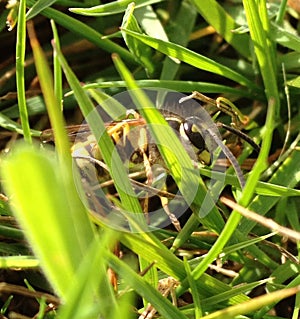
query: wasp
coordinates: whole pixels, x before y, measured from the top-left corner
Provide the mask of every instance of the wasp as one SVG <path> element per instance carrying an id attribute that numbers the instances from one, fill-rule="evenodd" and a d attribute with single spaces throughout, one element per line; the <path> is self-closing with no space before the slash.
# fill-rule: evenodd
<path id="1" fill-rule="evenodd" d="M 175 227 L 179 232 L 180 226 L 176 217 L 168 207 L 168 199 L 174 199 L 174 195 L 169 190 L 167 177 L 160 182 L 156 176 L 161 175 L 162 171 L 158 169 L 153 176 L 153 167 L 163 167 L 164 163 L 154 140 L 150 135 L 145 119 L 137 111 L 129 111 L 124 119 L 107 123 L 105 128 L 115 144 L 115 148 L 128 169 L 129 176 L 139 196 L 143 198 L 145 211 L 149 210 L 148 194 L 154 194 L 160 197 L 161 204 Z M 241 130 L 247 119 L 234 108 L 220 100 L 213 100 L 195 91 L 191 96 L 181 99 L 178 104 L 186 102 L 190 103 L 190 99 L 199 99 L 212 106 L 218 111 L 225 113 L 231 117 L 232 125 L 227 125 L 220 122 L 206 127 L 207 119 L 177 111 L 174 105 L 159 110 L 167 122 L 174 130 L 184 146 L 188 151 L 192 161 L 204 165 L 209 165 L 211 161 L 209 148 L 220 148 L 234 167 L 242 188 L 245 184 L 242 172 L 231 150 L 223 144 L 222 137 L 219 132 L 220 128 L 232 133 L 247 142 L 258 152 L 260 147 Z M 88 125 L 76 125 L 66 127 L 71 141 L 74 143 L 72 147 L 72 155 L 79 169 L 81 180 L 92 208 L 97 211 L 101 210 L 108 197 L 113 203 L 116 199 L 113 181 L 109 178 L 109 171 L 102 159 L 95 139 L 91 133 Z M 53 141 L 53 131 L 49 129 L 42 132 L 41 138 L 43 142 Z M 105 196 L 101 195 L 104 188 Z M 191 147 L 195 151 L 191 154 Z M 211 145 L 207 146 L 209 140 Z"/>

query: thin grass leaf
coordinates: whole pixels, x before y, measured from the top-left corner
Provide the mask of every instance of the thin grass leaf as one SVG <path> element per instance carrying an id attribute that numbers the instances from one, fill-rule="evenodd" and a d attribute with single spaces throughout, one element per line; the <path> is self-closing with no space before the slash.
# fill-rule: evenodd
<path id="1" fill-rule="evenodd" d="M 255 194 L 267 196 L 271 196 L 280 197 L 284 196 L 288 197 L 295 196 L 300 196 L 300 190 L 291 188 L 289 187 L 278 185 L 275 184 L 270 182 L 264 182 L 258 181 L 255 190 L 254 189 Z M 215 174 L 214 172 L 214 177 L 218 180 L 225 181 L 226 185 L 231 185 L 236 187 L 240 187 L 238 182 L 237 177 L 226 173 L 225 180 L 224 179 L 223 173 L 217 172 Z M 200 168 L 200 171 L 201 175 L 211 178 L 212 174 L 211 175 L 211 170 L 206 168 Z"/>
<path id="2" fill-rule="evenodd" d="M 24 67 L 25 59 L 26 37 L 26 20 L 25 16 L 26 12 L 26 0 L 20 1 L 18 17 L 17 35 L 16 46 L 16 80 L 18 100 L 20 119 L 21 117 L 21 123 L 25 141 L 31 144 L 32 140 L 30 130 L 27 107 L 26 108 L 25 85 L 25 76 Z"/>
<path id="3" fill-rule="evenodd" d="M 257 2 L 253 0 L 248 1 L 243 1 L 245 11 L 249 28 L 251 38 L 253 43 L 256 56 L 259 64 L 262 77 L 264 82 L 264 86 L 266 90 L 267 99 L 269 103 L 273 100 L 274 106 L 274 112 L 273 117 L 278 118 L 279 114 L 280 101 L 279 96 L 277 85 L 276 74 L 276 67 L 274 53 L 272 44 L 269 41 L 268 18 L 263 14 L 264 10 L 259 10 Z M 272 131 L 273 125 L 268 132 L 269 135 L 272 135 L 273 129 Z M 265 1 L 261 1 L 261 5 L 265 6 Z M 261 12 L 262 16 L 259 16 Z M 263 26 L 265 26 L 265 30 Z"/>
<path id="4" fill-rule="evenodd" d="M 62 70 L 55 52 L 54 51 L 53 58 L 54 78 L 54 93 L 57 100 L 57 104 L 60 105 L 62 110 L 63 91 L 62 74 Z M 51 26 L 53 34 L 54 40 L 58 48 L 60 49 L 60 43 L 58 34 L 56 26 L 53 20 L 51 20 Z"/>
<path id="5" fill-rule="evenodd" d="M 299 36 L 291 33 L 286 30 L 278 25 L 273 23 L 271 26 L 271 30 L 270 34 L 273 41 L 281 45 L 294 51 L 295 52 L 300 52 L 300 43 Z"/>
<path id="6" fill-rule="evenodd" d="M 8 117 L 4 115 L 4 114 L 0 112 L 0 126 L 5 129 L 14 132 L 16 132 L 23 135 L 24 134 L 23 127 L 18 123 L 12 120 Z M 34 130 L 35 129 L 30 129 L 30 135 L 36 137 L 40 136 L 40 131 Z"/>
<path id="7" fill-rule="evenodd" d="M 134 32 L 126 29 L 121 30 L 125 32 L 157 50 L 171 57 L 179 59 L 181 61 L 200 69 L 220 75 L 230 79 L 238 83 L 247 87 L 255 92 L 259 92 L 259 90 L 255 84 L 242 75 L 225 66 L 202 55 L 196 53 L 179 45 L 173 43 L 167 42 Z"/>
<path id="8" fill-rule="evenodd" d="M 106 252 L 104 257 L 107 258 L 109 264 L 123 279 L 126 283 L 136 291 L 152 305 L 164 318 L 169 319 L 175 319 L 173 318 L 182 319 L 188 319 L 178 308 L 173 306 L 171 302 L 166 298 L 165 298 L 155 289 L 149 284 L 141 277 L 137 274 L 126 264 L 116 257 L 110 253 Z"/>
<path id="9" fill-rule="evenodd" d="M 69 153 L 70 146 L 65 127 L 65 123 L 63 117 L 61 113 L 60 103 L 58 102 L 54 92 L 53 76 L 49 67 L 47 59 L 37 39 L 32 21 L 29 21 L 27 25 L 28 29 L 28 33 L 34 57 L 35 64 L 45 102 L 52 126 L 54 131 L 57 149 L 59 155 L 61 160 L 67 162 L 65 163 L 71 164 L 71 157 Z"/>
<path id="10" fill-rule="evenodd" d="M 156 88 L 163 88 L 168 89 L 173 91 L 189 93 L 195 90 L 199 92 L 206 93 L 216 93 L 218 94 L 223 93 L 227 93 L 236 96 L 246 97 L 250 98 L 254 96 L 247 90 L 240 88 L 238 89 L 231 87 L 225 85 L 207 82 L 184 81 L 176 80 L 160 80 L 146 79 L 144 80 L 135 80 L 139 88 L 147 88 L 151 87 Z M 126 81 L 104 81 L 102 82 L 92 83 L 84 85 L 83 88 L 105 88 L 126 87 Z M 258 100 L 262 100 L 264 99 L 261 95 L 257 95 Z"/>
<path id="11" fill-rule="evenodd" d="M 295 150 L 283 163 L 280 168 L 269 180 L 270 183 L 280 185 L 284 185 L 291 188 L 295 187 L 298 183 L 300 178 L 299 174 L 299 170 L 300 152 Z M 253 211 L 258 212 L 263 216 L 281 199 L 277 197 L 261 196 L 256 196 L 252 201 L 248 208 Z M 248 220 L 243 219 L 240 224 L 239 229 L 243 234 L 248 234 L 251 230 L 256 224 L 255 222 Z"/>
<path id="12" fill-rule="evenodd" d="M 88 91 L 91 96 L 101 107 L 110 117 L 112 120 L 116 120 L 119 118 L 120 114 L 126 114 L 127 109 L 120 103 L 116 100 L 112 98 L 112 97 L 101 91 L 93 89 L 89 89 Z"/>
<path id="13" fill-rule="evenodd" d="M 250 40 L 249 36 L 245 33 L 243 34 L 239 34 L 232 31 L 239 27 L 235 21 L 224 9 L 217 1 L 213 0 L 208 0 L 204 1 L 198 0 L 193 0 L 192 2 L 195 6 L 201 15 L 208 23 L 210 25 L 232 46 L 236 49 L 235 50 L 245 57 L 249 59 L 251 57 L 251 53 L 249 44 Z"/>
<path id="14" fill-rule="evenodd" d="M 203 316 L 202 308 L 199 295 L 198 292 L 197 287 L 193 278 L 191 274 L 191 270 L 190 266 L 187 261 L 187 259 L 184 259 L 184 264 L 185 270 L 187 274 L 187 278 L 190 286 L 190 289 L 192 296 L 194 304 L 195 312 L 195 318 L 199 318 Z"/>
<path id="15" fill-rule="evenodd" d="M 239 294 L 246 294 L 250 291 L 257 287 L 265 284 L 272 280 L 268 278 L 268 279 L 261 280 L 254 282 L 249 283 L 249 284 L 245 283 L 232 287 L 232 289 L 223 293 L 218 294 L 214 296 L 206 298 L 201 301 L 204 307 L 210 306 L 228 300 L 233 297 Z M 250 301 L 250 298 L 246 299 Z"/>
<path id="16" fill-rule="evenodd" d="M 260 309 L 264 306 L 269 304 L 283 299 L 293 295 L 300 291 L 300 287 L 296 287 L 292 288 L 279 290 L 275 292 L 269 293 L 259 297 L 254 298 L 246 302 L 239 305 L 232 306 L 223 310 L 217 311 L 209 315 L 203 317 L 203 319 L 230 319 L 237 315 L 241 315 L 250 313 Z"/>
<path id="17" fill-rule="evenodd" d="M 40 261 L 35 258 L 27 256 L 8 256 L 6 257 L 0 257 L 0 267 L 4 269 L 9 268 L 17 268 L 21 269 L 25 268 L 29 269 L 32 268 L 36 268 L 40 266 Z"/>
<path id="18" fill-rule="evenodd" d="M 134 11 L 136 19 L 142 28 L 148 35 L 152 36 L 157 37 L 163 40 L 168 40 L 168 37 L 161 21 L 158 17 L 152 6 L 150 5 L 139 7 L 138 8 L 135 4 L 135 11 Z"/>
<path id="19" fill-rule="evenodd" d="M 74 13 L 91 16 L 102 16 L 111 15 L 123 12 L 125 12 L 127 7 L 133 1 L 129 0 L 118 0 L 120 1 L 116 1 L 102 5 L 95 6 L 90 8 L 70 8 L 69 10 Z M 150 0 L 146 1 L 142 0 L 136 0 L 135 3 L 136 8 L 153 4 L 161 2 L 163 0 Z"/>
<path id="20" fill-rule="evenodd" d="M 39 14 L 42 11 L 46 8 L 50 7 L 53 3 L 54 3 L 58 0 L 38 0 L 28 11 L 26 15 L 26 19 L 29 20 L 33 18 Z"/>
<path id="21" fill-rule="evenodd" d="M 52 19 L 58 24 L 64 27 L 74 33 L 88 40 L 92 43 L 104 50 L 112 53 L 113 52 L 118 53 L 122 58 L 130 63 L 136 63 L 133 57 L 130 52 L 119 45 L 108 39 L 103 39 L 103 35 L 98 32 L 88 25 L 70 16 L 52 8 L 47 8 L 42 11 L 42 13 L 46 18 Z M 26 0 L 28 6 L 33 6 L 35 2 L 34 0 Z"/>

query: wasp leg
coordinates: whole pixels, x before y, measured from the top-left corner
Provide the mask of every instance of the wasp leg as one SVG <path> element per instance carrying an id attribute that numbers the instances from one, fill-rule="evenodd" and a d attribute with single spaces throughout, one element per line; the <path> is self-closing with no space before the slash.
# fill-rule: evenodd
<path id="1" fill-rule="evenodd" d="M 164 210 L 177 231 L 179 232 L 181 231 L 181 227 L 180 223 L 177 218 L 170 210 L 168 204 L 169 201 L 168 198 L 161 196 L 160 197 L 161 203 Z"/>
<path id="2" fill-rule="evenodd" d="M 172 302 L 174 306 L 177 306 L 177 301 L 175 293 L 175 288 L 180 284 L 177 280 L 172 277 L 168 277 L 160 280 L 159 279 L 158 290 L 162 295 L 164 297 L 168 297 L 169 293 L 170 294 L 172 298 Z M 156 313 L 158 311 L 149 303 L 144 311 L 139 317 L 138 319 L 152 319 Z"/>

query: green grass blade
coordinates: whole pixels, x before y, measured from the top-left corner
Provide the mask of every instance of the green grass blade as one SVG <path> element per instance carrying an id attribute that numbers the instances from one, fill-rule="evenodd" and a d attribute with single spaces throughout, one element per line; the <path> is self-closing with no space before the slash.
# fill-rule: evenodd
<path id="1" fill-rule="evenodd" d="M 267 100 L 270 102 L 273 98 L 276 112 L 273 116 L 276 116 L 277 119 L 279 115 L 280 100 L 277 86 L 276 67 L 273 46 L 268 39 L 270 34 L 269 29 L 269 24 L 268 17 L 263 14 L 266 11 L 261 9 L 267 6 L 266 5 L 265 1 L 259 1 L 263 7 L 259 8 L 257 2 L 253 0 L 248 1 L 243 1 L 245 11 L 247 19 L 251 37 L 254 47 L 255 52 L 260 69 L 266 91 Z M 272 129 L 270 133 L 272 134 Z"/>
<path id="2" fill-rule="evenodd" d="M 147 88 L 151 87 L 156 88 L 163 88 L 175 91 L 189 93 L 195 90 L 204 93 L 216 93 L 218 94 L 223 93 L 227 93 L 236 96 L 248 97 L 249 98 L 253 97 L 253 94 L 246 90 L 241 88 L 236 89 L 225 85 L 207 82 L 186 81 L 174 80 L 151 80 L 146 79 L 142 80 L 135 80 L 139 88 Z M 105 81 L 101 82 L 87 84 L 82 87 L 86 88 L 111 88 L 126 87 L 126 81 Z M 260 100 L 264 100 L 260 93 L 257 97 Z"/>
<path id="3" fill-rule="evenodd" d="M 220 75 L 230 79 L 242 85 L 247 87 L 255 92 L 259 91 L 256 85 L 251 81 L 242 75 L 225 66 L 202 55 L 196 53 L 179 45 L 173 43 L 167 42 L 146 35 L 140 34 L 123 28 L 123 31 L 134 37 L 135 37 L 144 43 L 165 54 L 200 69 Z"/>
<path id="4" fill-rule="evenodd" d="M 4 115 L 4 114 L 0 112 L 0 126 L 7 130 L 19 133 L 20 134 L 24 134 L 24 131 L 22 126 L 18 123 L 12 120 L 8 117 Z M 36 137 L 40 136 L 40 131 L 35 130 L 31 129 L 30 131 L 30 135 Z"/>
<path id="5" fill-rule="evenodd" d="M 126 282 L 129 285 L 135 290 L 152 305 L 153 305 L 162 316 L 167 319 L 175 319 L 173 318 L 182 319 L 188 319 L 178 308 L 173 306 L 171 302 L 166 298 L 165 298 L 155 289 L 149 284 L 141 277 L 132 270 L 129 266 L 113 255 L 106 253 L 106 257 L 110 265 Z"/>
<path id="6" fill-rule="evenodd" d="M 33 18 L 46 8 L 50 7 L 51 5 L 57 1 L 58 0 L 38 0 L 28 11 L 26 15 L 26 19 L 29 20 Z"/>
<path id="7" fill-rule="evenodd" d="M 90 99 L 82 88 L 79 81 L 67 63 L 61 52 L 57 49 L 57 54 L 67 79 L 73 91 L 80 108 L 96 139 L 104 160 L 110 169 L 111 175 L 114 181 L 123 206 L 126 211 L 130 213 L 142 213 L 141 208 L 129 180 L 124 166 L 118 154 L 113 150 L 115 149 L 112 141 L 107 132 L 103 121 L 97 111 L 94 107 Z"/>
<path id="8" fill-rule="evenodd" d="M 113 309 L 117 310 L 119 306 L 112 286 L 108 279 L 107 272 L 107 261 L 103 258 L 105 251 L 110 249 L 117 241 L 119 234 L 107 229 L 101 232 L 101 235 L 95 237 L 95 239 L 87 251 L 77 271 L 76 275 L 77 281 L 71 282 L 69 292 L 67 298 L 68 302 L 59 309 L 59 318 L 63 319 L 74 318 L 82 319 L 85 318 L 100 318 L 98 317 L 108 318 L 112 310 Z M 96 299 L 100 302 L 95 303 Z"/>
<path id="9" fill-rule="evenodd" d="M 31 143 L 32 139 L 31 138 L 27 107 L 26 108 L 25 85 L 25 72 L 24 67 L 26 43 L 26 20 L 25 16 L 26 12 L 26 0 L 20 1 L 18 20 L 17 32 L 16 51 L 16 78 L 19 112 L 25 141 Z"/>
<path id="10" fill-rule="evenodd" d="M 87 24 L 84 23 L 70 16 L 52 8 L 47 8 L 42 11 L 42 13 L 46 18 L 52 19 L 58 24 L 64 27 L 74 33 L 88 40 L 92 43 L 104 50 L 108 52 L 114 52 L 119 54 L 122 58 L 130 63 L 136 63 L 133 57 L 130 52 L 112 41 L 108 39 L 102 39 L 103 35 L 98 32 Z M 34 0 L 27 0 L 27 5 L 32 6 L 35 4 Z"/>
<path id="11" fill-rule="evenodd" d="M 133 54 L 138 62 L 144 67 L 146 71 L 149 75 L 153 74 L 155 67 L 153 60 L 153 53 L 151 48 L 143 43 L 137 40 L 136 38 L 132 37 L 126 33 L 121 31 L 123 37 L 126 44 L 129 49 Z M 122 23 L 121 28 L 128 29 L 141 34 L 141 30 L 136 19 L 134 15 L 133 16 L 135 6 L 134 3 L 131 3 L 125 12 Z"/>
<path id="12" fill-rule="evenodd" d="M 116 1 L 109 3 L 89 8 L 70 8 L 69 10 L 72 12 L 84 15 L 95 16 L 100 16 L 111 15 L 123 12 L 125 12 L 127 7 L 133 1 L 129 0 L 118 0 L 120 1 Z M 149 5 L 160 2 L 163 0 L 150 0 L 146 1 L 142 0 L 136 0 L 135 3 L 136 8 Z"/>
<path id="13" fill-rule="evenodd" d="M 213 0 L 208 0 L 204 1 L 198 0 L 192 0 L 198 11 L 208 23 L 209 25 L 213 26 L 218 33 L 231 45 L 242 55 L 247 58 L 251 58 L 251 53 L 249 44 L 250 40 L 249 36 L 246 34 L 240 34 L 232 32 L 234 30 L 239 27 L 234 20 L 224 9 L 217 1 Z"/>
<path id="14" fill-rule="evenodd" d="M 6 191 L 12 198 L 14 212 L 20 224 L 24 230 L 33 250 L 40 260 L 42 267 L 59 296 L 64 300 L 69 289 L 69 285 L 74 279 L 74 275 L 77 267 L 81 261 L 83 256 L 93 237 L 93 231 L 86 212 L 83 207 L 79 217 L 78 207 L 74 207 L 77 203 L 70 195 L 68 189 L 71 185 L 65 183 L 66 167 L 58 163 L 51 153 L 22 145 L 14 152 L 11 157 L 3 162 L 1 168 L 1 173 Z M 76 214 L 76 219 L 71 215 Z"/>
<path id="15" fill-rule="evenodd" d="M 283 289 L 254 298 L 246 302 L 239 305 L 232 306 L 223 310 L 217 311 L 209 315 L 203 317 L 203 319 L 229 319 L 233 318 L 238 315 L 247 314 L 256 311 L 269 304 L 283 299 L 293 295 L 300 291 L 300 287 L 295 287 L 293 288 Z"/>

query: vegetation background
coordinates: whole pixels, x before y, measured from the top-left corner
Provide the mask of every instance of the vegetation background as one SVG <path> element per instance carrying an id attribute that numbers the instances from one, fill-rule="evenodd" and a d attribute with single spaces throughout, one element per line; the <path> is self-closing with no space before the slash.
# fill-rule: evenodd
<path id="1" fill-rule="evenodd" d="M 1 53 L 0 74 L 1 175 L 0 260 L 1 318 L 138 318 L 145 308 L 149 312 L 140 318 L 156 316 L 167 319 L 188 318 L 299 318 L 299 177 L 300 160 L 299 145 L 299 1 L 273 1 L 155 0 L 130 2 L 124 0 L 102 3 L 96 0 L 80 1 L 64 0 L 50 1 L 0 2 Z M 175 157 L 163 147 L 160 151 L 177 186 L 186 201 L 190 202 L 190 189 L 196 186 L 197 191 L 189 208 L 191 212 L 179 233 L 171 228 L 148 232 L 134 218 L 128 221 L 135 232 L 117 231 L 109 227 L 96 215 L 89 212 L 79 196 L 74 182 L 69 140 L 64 125 L 80 123 L 85 119 L 95 134 L 106 129 L 100 116 L 88 117 L 95 105 L 124 90 L 149 87 L 165 88 L 188 94 L 196 90 L 215 99 L 221 96 L 233 102 L 243 114 L 249 116 L 250 122 L 242 129 L 262 147 L 258 155 L 253 153 L 251 146 L 245 146 L 238 159 L 240 164 L 253 163 L 244 171 L 247 181 L 243 191 L 230 167 L 225 178 L 224 192 L 208 216 L 202 217 L 197 214 L 207 191 L 205 182 L 191 174 L 180 176 L 180 167 L 191 167 L 184 149 L 176 138 L 171 140 L 167 124 L 154 108 L 142 109 L 148 101 L 139 90 L 136 97 L 142 115 L 148 123 L 161 124 L 164 128 L 153 132 L 158 143 L 165 145 L 169 142 L 183 157 Z M 112 175 L 119 195 L 115 205 L 140 215 L 142 207 L 132 192 L 126 172 L 121 169 Z M 113 145 L 108 135 L 104 134 L 98 143 L 105 163 L 110 167 Z M 41 147 L 39 139 L 42 131 L 52 126 L 56 149 Z M 168 298 L 156 289 L 161 278 L 168 284 Z M 206 178 L 210 176 L 210 168 L 200 168 L 200 175 Z M 117 245 L 124 256 L 112 253 Z M 235 199 L 228 202 L 228 194 Z"/>

